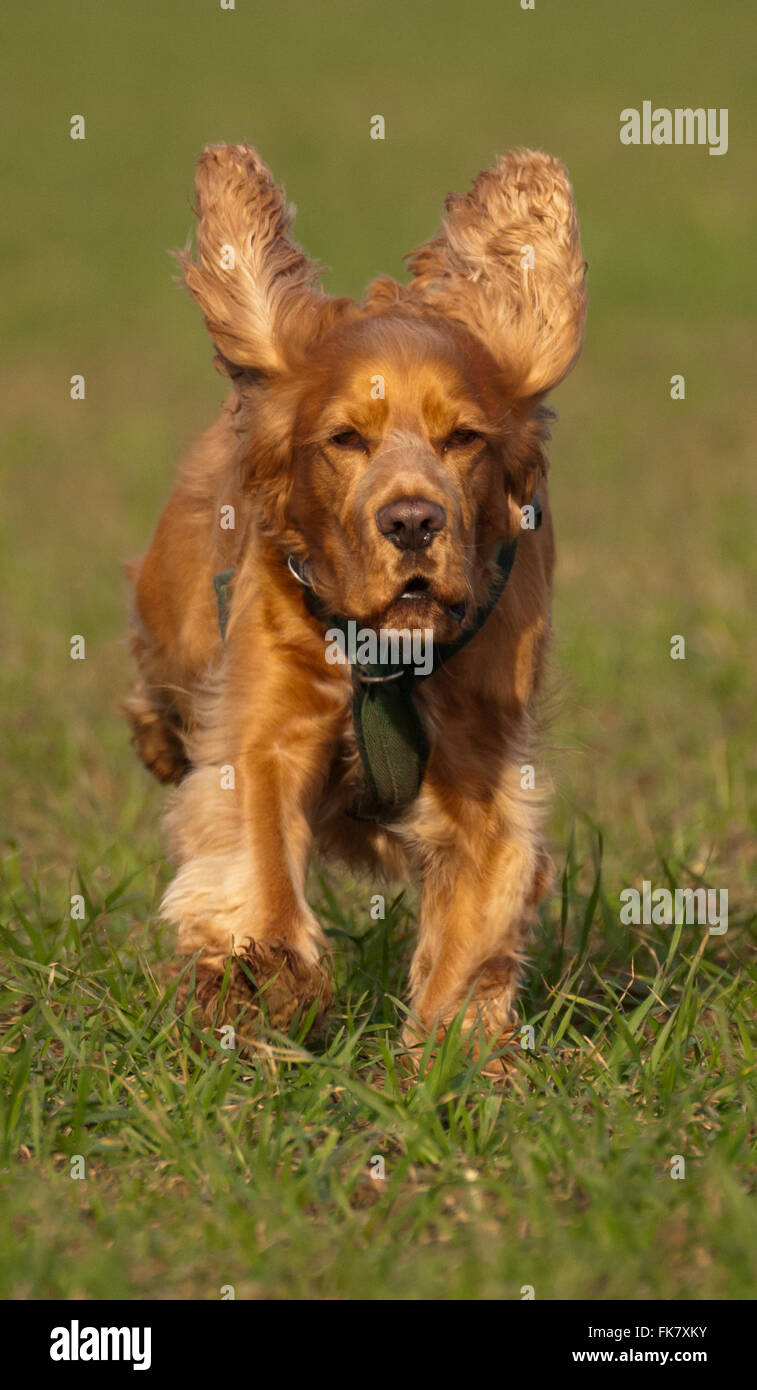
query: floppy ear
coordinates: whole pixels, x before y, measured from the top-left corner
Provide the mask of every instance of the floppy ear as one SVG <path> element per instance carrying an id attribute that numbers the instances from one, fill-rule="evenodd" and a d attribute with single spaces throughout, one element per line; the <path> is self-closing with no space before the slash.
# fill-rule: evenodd
<path id="1" fill-rule="evenodd" d="M 282 370 L 322 325 L 325 310 L 344 302 L 332 300 L 315 287 L 320 271 L 287 235 L 294 218 L 294 208 L 286 204 L 284 191 L 274 184 L 271 172 L 249 144 L 221 144 L 204 149 L 196 170 L 198 262 L 194 262 L 188 248 L 178 256 L 187 286 L 202 310 L 209 333 L 220 353 L 220 368 L 235 376 L 234 367 L 266 372 Z"/>
<path id="2" fill-rule="evenodd" d="M 407 292 L 439 312 L 460 321 L 482 338 L 504 371 L 514 393 L 522 398 L 542 395 L 556 385 L 571 369 L 582 347 L 586 305 L 585 270 L 571 188 L 564 165 L 542 152 L 525 150 L 501 156 L 493 168 L 479 174 L 467 195 L 448 195 L 441 232 L 406 258 L 415 277 Z"/>

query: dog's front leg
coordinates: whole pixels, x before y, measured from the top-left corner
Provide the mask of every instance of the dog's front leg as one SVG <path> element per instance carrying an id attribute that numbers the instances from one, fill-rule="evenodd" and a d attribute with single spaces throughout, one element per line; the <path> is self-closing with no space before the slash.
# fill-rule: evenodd
<path id="1" fill-rule="evenodd" d="M 468 1002 L 463 1021 L 463 1031 L 482 1032 L 488 1041 L 506 1044 L 515 1023 L 515 1001 L 525 940 L 539 901 L 546 893 L 550 882 L 550 864 L 541 842 L 539 808 L 517 798 L 519 767 L 509 770 L 510 791 L 488 808 L 472 801 L 459 804 L 454 820 L 430 797 L 424 811 L 422 829 L 425 865 L 418 943 L 410 974 L 410 1003 L 413 1017 L 408 1021 L 404 1038 L 413 1048 L 433 1032 L 440 1041 L 453 1016 Z"/>
<path id="2" fill-rule="evenodd" d="M 305 883 L 312 841 L 309 812 L 327 772 L 345 710 L 341 682 L 323 681 L 322 661 L 315 680 L 302 670 L 288 671 L 280 653 L 266 651 L 265 640 L 246 646 L 238 638 L 220 675 L 218 691 L 208 699 L 204 722 L 191 749 L 194 767 L 176 793 L 167 823 L 179 869 L 163 900 L 163 913 L 178 925 L 178 950 L 183 957 L 202 950 L 197 966 L 197 994 L 207 1021 L 229 1021 L 243 1009 L 266 1016 L 271 1025 L 286 1030 L 296 1013 L 317 1001 L 317 1013 L 325 1011 L 331 997 L 326 939 L 305 898 Z"/>

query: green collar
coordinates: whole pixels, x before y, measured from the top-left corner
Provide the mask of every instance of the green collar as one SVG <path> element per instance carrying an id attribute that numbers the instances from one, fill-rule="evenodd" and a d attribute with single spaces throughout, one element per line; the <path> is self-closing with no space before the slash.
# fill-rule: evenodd
<path id="1" fill-rule="evenodd" d="M 355 819 L 386 823 L 397 819 L 410 805 L 420 790 L 429 753 L 428 739 L 413 697 L 415 686 L 439 669 L 478 633 L 498 603 L 509 579 L 517 552 L 518 535 L 508 544 L 500 543 L 494 557 L 497 574 L 486 602 L 478 608 L 471 623 L 453 643 L 433 645 L 433 664 L 428 672 L 418 674 L 405 663 L 352 661 L 353 697 L 352 708 L 353 722 L 364 773 L 363 794 L 349 812 Z M 292 573 L 303 586 L 305 604 L 312 615 L 348 640 L 350 620 L 327 612 L 293 555 L 287 560 Z M 214 577 L 221 637 L 225 639 L 234 570 L 226 570 Z M 533 497 L 536 530 L 541 524 L 542 511 L 538 493 Z"/>

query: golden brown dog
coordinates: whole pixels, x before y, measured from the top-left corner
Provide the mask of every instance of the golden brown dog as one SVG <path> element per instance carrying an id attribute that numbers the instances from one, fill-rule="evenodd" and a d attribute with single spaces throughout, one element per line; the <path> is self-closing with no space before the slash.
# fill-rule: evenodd
<path id="1" fill-rule="evenodd" d="M 136 565 L 132 641 L 141 676 L 127 707 L 141 759 L 161 780 L 179 782 L 167 820 L 177 873 L 163 900 L 183 957 L 199 951 L 196 988 L 210 1019 L 259 1012 L 261 988 L 270 1023 L 285 1028 L 303 1005 L 325 1010 L 331 995 L 327 943 L 304 893 L 313 848 L 374 872 L 422 880 L 418 943 L 410 973 L 411 1038 L 442 1030 L 465 1004 L 464 1023 L 496 1041 L 508 1033 L 526 932 L 551 875 L 540 832 L 543 798 L 521 771 L 532 755 L 533 713 L 548 640 L 553 547 L 544 451 L 549 413 L 542 399 L 570 370 L 581 348 L 585 312 L 584 265 L 568 176 L 556 160 L 539 152 L 510 153 L 477 178 L 469 194 L 448 197 L 441 231 L 410 257 L 411 283 L 377 280 L 361 304 L 321 293 L 316 269 L 288 236 L 293 214 L 252 146 L 222 145 L 206 149 L 197 168 L 198 258 L 182 255 L 183 271 L 232 386 L 224 411 L 187 460 L 143 560 Z M 329 614 L 374 633 L 422 629 L 446 658 L 427 680 L 400 683 L 420 785 L 416 795 L 361 816 L 369 767 L 357 735 L 355 704 L 366 669 L 380 672 L 371 692 L 385 692 L 396 671 L 327 661 Z M 231 601 L 219 619 L 214 578 Z M 543 525 L 532 525 L 540 501 Z"/>

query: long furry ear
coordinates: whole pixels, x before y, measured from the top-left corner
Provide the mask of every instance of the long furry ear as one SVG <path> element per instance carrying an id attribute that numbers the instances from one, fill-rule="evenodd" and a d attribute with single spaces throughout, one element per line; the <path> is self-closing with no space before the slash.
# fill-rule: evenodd
<path id="1" fill-rule="evenodd" d="M 240 368 L 267 373 L 283 370 L 302 349 L 326 312 L 337 303 L 315 287 L 320 271 L 287 235 L 294 218 L 294 208 L 286 204 L 283 190 L 275 185 L 269 169 L 249 144 L 221 144 L 205 148 L 197 167 L 195 183 L 199 223 L 197 232 L 198 262 L 193 261 L 189 248 L 178 256 L 187 286 L 202 310 L 210 334 L 220 354 L 219 367 L 234 376 Z"/>
<path id="2" fill-rule="evenodd" d="M 463 323 L 483 339 L 504 371 L 514 393 L 522 399 L 542 395 L 556 385 L 571 369 L 582 347 L 586 306 L 585 271 L 571 186 L 564 166 L 552 156 L 527 149 L 500 157 L 494 167 L 479 174 L 467 195 L 448 195 L 441 232 L 406 258 L 415 278 L 407 290 L 410 299 L 420 297 L 428 306 Z"/>

